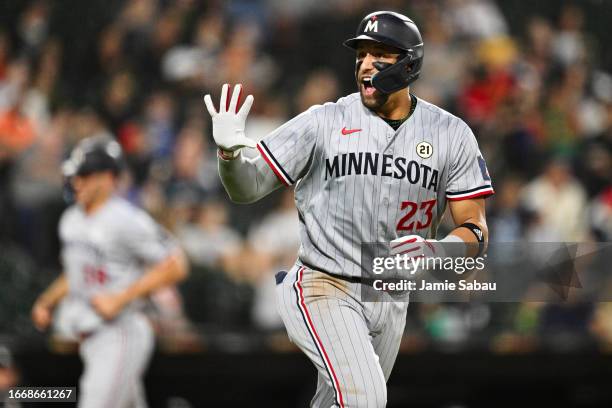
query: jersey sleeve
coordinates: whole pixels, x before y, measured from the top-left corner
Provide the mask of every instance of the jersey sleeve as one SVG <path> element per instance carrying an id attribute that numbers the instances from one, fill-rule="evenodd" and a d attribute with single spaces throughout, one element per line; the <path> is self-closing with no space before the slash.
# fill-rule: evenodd
<path id="1" fill-rule="evenodd" d="M 126 220 L 124 232 L 124 241 L 127 249 L 140 261 L 149 265 L 157 263 L 161 261 L 172 253 L 178 245 L 175 239 L 163 228 L 154 221 L 148 214 L 141 210 L 138 210 L 131 214 L 130 220 Z"/>
<path id="2" fill-rule="evenodd" d="M 491 178 L 487 169 L 486 163 L 479 149 L 475 136 L 469 127 L 463 122 L 463 130 L 460 131 L 460 138 L 455 149 L 451 149 L 451 162 L 446 192 L 447 200 L 454 201 L 476 198 L 484 198 L 494 194 Z"/>
<path id="3" fill-rule="evenodd" d="M 257 145 L 258 150 L 265 161 L 280 181 L 287 186 L 293 185 L 306 171 L 316 143 L 315 125 L 314 121 L 316 120 L 314 111 L 315 107 L 313 107 L 292 119 L 263 138 Z"/>

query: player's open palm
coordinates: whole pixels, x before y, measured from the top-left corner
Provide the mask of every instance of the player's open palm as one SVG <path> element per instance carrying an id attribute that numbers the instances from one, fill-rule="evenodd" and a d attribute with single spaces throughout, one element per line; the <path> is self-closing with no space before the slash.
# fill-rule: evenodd
<path id="1" fill-rule="evenodd" d="M 104 293 L 96 295 L 91 299 L 91 303 L 95 310 L 106 320 L 111 320 L 115 318 L 123 309 L 125 305 L 123 298 L 120 294 Z"/>
<path id="2" fill-rule="evenodd" d="M 204 97 L 204 101 L 209 112 L 212 118 L 213 128 L 213 137 L 215 142 L 219 148 L 225 151 L 233 152 L 243 147 L 255 148 L 257 143 L 245 136 L 245 125 L 246 119 L 253 103 L 253 95 L 248 95 L 239 111 L 238 108 L 239 101 L 242 91 L 242 84 L 235 85 L 232 95 L 231 100 L 228 100 L 229 84 L 224 84 L 222 88 L 219 109 L 217 112 L 209 94 Z"/>

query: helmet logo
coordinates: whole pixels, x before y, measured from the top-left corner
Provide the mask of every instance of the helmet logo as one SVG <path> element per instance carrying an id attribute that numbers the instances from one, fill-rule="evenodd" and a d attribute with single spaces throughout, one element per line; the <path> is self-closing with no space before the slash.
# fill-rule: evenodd
<path id="1" fill-rule="evenodd" d="M 368 32 L 372 31 L 374 32 L 378 32 L 378 21 L 374 18 L 367 22 L 365 28 L 364 27 L 364 32 Z"/>

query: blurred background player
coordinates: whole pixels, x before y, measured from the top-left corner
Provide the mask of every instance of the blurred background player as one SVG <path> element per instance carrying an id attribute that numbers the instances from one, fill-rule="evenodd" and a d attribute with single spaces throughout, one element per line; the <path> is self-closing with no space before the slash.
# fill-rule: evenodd
<path id="1" fill-rule="evenodd" d="M 96 407 L 146 407 L 142 378 L 153 351 L 154 339 L 152 327 L 142 312 L 146 297 L 154 291 L 184 279 L 188 273 L 184 255 L 172 238 L 144 212 L 115 195 L 118 177 L 121 169 L 121 149 L 118 143 L 102 136 L 81 140 L 62 168 L 73 190 L 76 203 L 68 208 L 62 216 L 59 226 L 62 249 L 63 272 L 36 301 L 32 310 L 32 318 L 38 330 L 44 330 L 50 325 L 54 308 L 62 301 L 61 327 L 63 332 L 73 336 L 80 341 L 80 354 L 84 364 L 79 391 L 79 406 L 87 408 Z"/>

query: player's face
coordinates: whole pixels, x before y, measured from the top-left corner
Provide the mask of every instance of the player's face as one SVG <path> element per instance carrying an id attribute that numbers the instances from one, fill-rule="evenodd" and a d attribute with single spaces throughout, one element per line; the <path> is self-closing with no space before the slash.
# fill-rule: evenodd
<path id="1" fill-rule="evenodd" d="M 88 207 L 97 202 L 97 201 L 106 197 L 112 192 L 113 176 L 111 172 L 98 172 L 90 174 L 72 177 L 72 185 L 74 190 L 76 202 L 85 207 Z"/>
<path id="2" fill-rule="evenodd" d="M 380 109 L 387 101 L 390 95 L 382 93 L 374 88 L 371 83 L 371 77 L 379 71 L 373 65 L 374 62 L 395 63 L 400 55 L 397 49 L 393 47 L 372 41 L 364 40 L 359 43 L 356 52 L 356 78 L 361 97 L 362 102 L 367 108 L 375 110 Z"/>

